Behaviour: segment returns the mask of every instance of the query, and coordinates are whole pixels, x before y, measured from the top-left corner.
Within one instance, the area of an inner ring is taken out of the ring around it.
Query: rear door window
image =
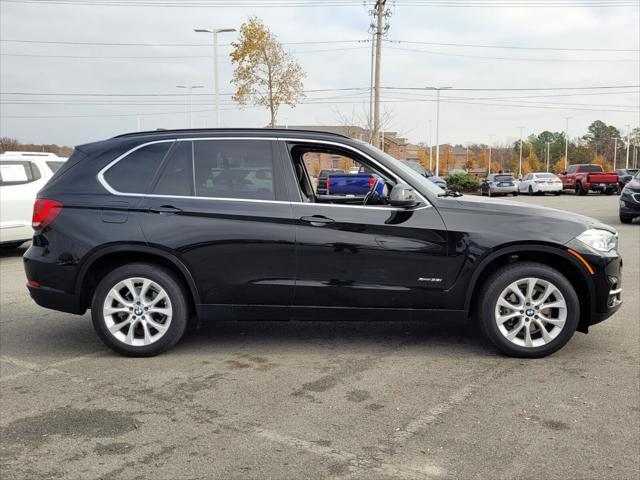
[[[6,161],[4,162],[0,162],[0,186],[17,185],[25,184],[33,182],[41,178],[41,174],[36,164],[30,161]]]
[[[104,178],[111,187],[121,193],[128,193],[143,194],[147,192],[150,183],[168,150],[172,143],[170,142],[161,142],[144,146],[134,151],[119,161],[105,172]]]
[[[189,141],[180,141],[170,155],[165,165],[158,181],[152,193],[158,195],[181,196],[192,196],[194,183],[192,166],[193,162],[193,142]]]
[[[196,140],[194,144],[195,195],[201,197],[271,200],[275,200],[274,179],[273,172],[274,160],[270,141],[264,140]]]

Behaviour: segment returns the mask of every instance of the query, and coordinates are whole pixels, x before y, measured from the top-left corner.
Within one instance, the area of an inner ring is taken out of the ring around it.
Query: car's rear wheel
[[[576,185],[575,189],[575,193],[578,195],[585,195],[589,192],[585,189],[584,189],[581,183],[582,182],[577,182]]]
[[[489,278],[480,294],[478,308],[479,320],[483,334],[500,350],[509,356],[528,358],[538,358],[551,354],[564,346],[574,333],[578,324],[580,309],[577,295],[571,283],[558,271],[544,264],[529,262],[520,262],[503,268]]]
[[[628,216],[621,214],[619,216],[621,223],[629,224],[630,223],[633,221],[633,217],[632,216]]]
[[[528,190],[528,194],[531,196],[535,194],[534,193],[532,186],[529,186]]]
[[[105,276],[96,289],[92,304],[92,319],[95,330],[104,343],[116,352],[129,356],[145,357],[156,355],[168,349],[177,343],[185,332],[189,311],[184,290],[172,273],[159,266],[143,263],[134,263],[117,268]]]

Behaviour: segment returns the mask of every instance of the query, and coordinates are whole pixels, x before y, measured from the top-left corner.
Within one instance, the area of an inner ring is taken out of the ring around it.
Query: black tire
[[[621,223],[628,224],[632,223],[633,219],[633,217],[620,214],[619,217]]]
[[[577,195],[585,195],[589,192],[585,189],[584,189],[581,183],[582,182],[577,182],[576,185],[575,190]]]
[[[476,308],[481,329],[485,337],[503,353],[512,357],[527,358],[539,358],[552,354],[564,346],[573,335],[578,324],[580,313],[580,304],[575,290],[567,278],[556,270],[544,264],[533,262],[518,262],[505,267],[494,273],[485,283],[479,295]],[[516,345],[505,338],[499,330],[495,320],[495,309],[499,296],[506,287],[515,281],[528,277],[535,277],[552,283],[560,291],[564,298],[567,306],[567,316],[564,327],[554,339],[547,344],[537,347],[528,347]]]
[[[513,196],[518,196],[519,192],[518,191],[514,191],[516,192],[513,192]]]
[[[610,196],[614,194],[615,190],[613,189],[608,189],[606,190],[605,191],[605,195]]]
[[[534,194],[532,187],[533,186],[529,186],[528,191],[528,195],[533,196]]]
[[[93,326],[101,340],[110,348],[120,354],[133,357],[147,357],[156,355],[172,347],[182,338],[187,326],[189,315],[189,307],[187,301],[187,295],[183,287],[171,272],[157,265],[145,263],[133,263],[117,268],[105,276],[96,289],[91,306]],[[137,346],[129,345],[118,339],[108,330],[103,313],[103,307],[109,291],[119,282],[132,277],[142,277],[153,281],[165,290],[171,303],[172,313],[171,322],[166,332],[155,342],[145,346]]]
[[[18,241],[14,242],[7,242],[0,244],[0,249],[6,251],[16,249],[26,242],[27,241]]]

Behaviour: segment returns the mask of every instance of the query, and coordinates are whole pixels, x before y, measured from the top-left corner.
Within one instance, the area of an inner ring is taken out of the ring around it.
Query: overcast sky
[[[22,141],[75,145],[138,129],[138,117],[142,129],[187,127],[187,98],[177,84],[204,84],[193,98],[193,125],[213,127],[213,63],[211,35],[193,32],[194,27],[237,28],[251,15],[260,16],[306,71],[305,90],[360,88],[364,90],[309,92],[304,104],[280,111],[279,123],[291,125],[339,124],[338,117],[366,116],[370,70],[370,43],[291,43],[360,40],[368,39],[369,7],[364,5],[280,8],[257,5],[269,2],[242,0],[252,7],[192,7],[168,8],[145,6],[70,5],[58,2],[1,1],[1,136],[15,137]],[[633,5],[605,8],[506,8],[408,6],[409,1],[388,2],[392,12],[387,39],[406,43],[384,42],[382,57],[382,86],[387,87],[451,86],[462,89],[483,89],[618,86],[636,86],[631,88],[606,90],[490,91],[459,90],[441,93],[440,143],[505,143],[519,137],[519,126],[525,126],[525,135],[546,129],[560,131],[565,129],[565,117],[570,116],[569,136],[583,135],[590,122],[598,118],[623,130],[640,125],[640,53],[640,2],[614,2]],[[429,120],[433,120],[433,137],[435,142],[435,109],[434,93],[386,88],[383,92],[384,107],[392,118],[386,129],[400,132],[414,142],[429,141]],[[230,100],[232,71],[228,43],[236,38],[236,33],[220,35],[219,59],[222,127],[262,127],[269,121],[266,108],[239,108]],[[6,40],[162,44],[200,44],[204,46],[108,46],[10,42]],[[442,46],[408,42],[552,48],[548,50]],[[129,96],[62,96],[58,94],[123,94]],[[55,95],[19,95],[15,93],[46,93]],[[603,49],[598,51],[553,49]],[[103,57],[153,57],[157,58],[107,58]],[[131,94],[160,94],[145,97]]]

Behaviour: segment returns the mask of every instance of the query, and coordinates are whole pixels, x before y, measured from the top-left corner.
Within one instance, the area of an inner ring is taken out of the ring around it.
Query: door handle
[[[334,223],[334,220],[327,217],[318,215],[312,216],[304,216],[299,219],[304,222],[309,223],[314,226],[323,226],[329,224]]]
[[[174,207],[170,205],[163,205],[159,207],[154,207],[150,208],[150,212],[155,213],[157,213],[163,215],[170,215],[180,213],[182,212],[182,210],[178,208]]]

